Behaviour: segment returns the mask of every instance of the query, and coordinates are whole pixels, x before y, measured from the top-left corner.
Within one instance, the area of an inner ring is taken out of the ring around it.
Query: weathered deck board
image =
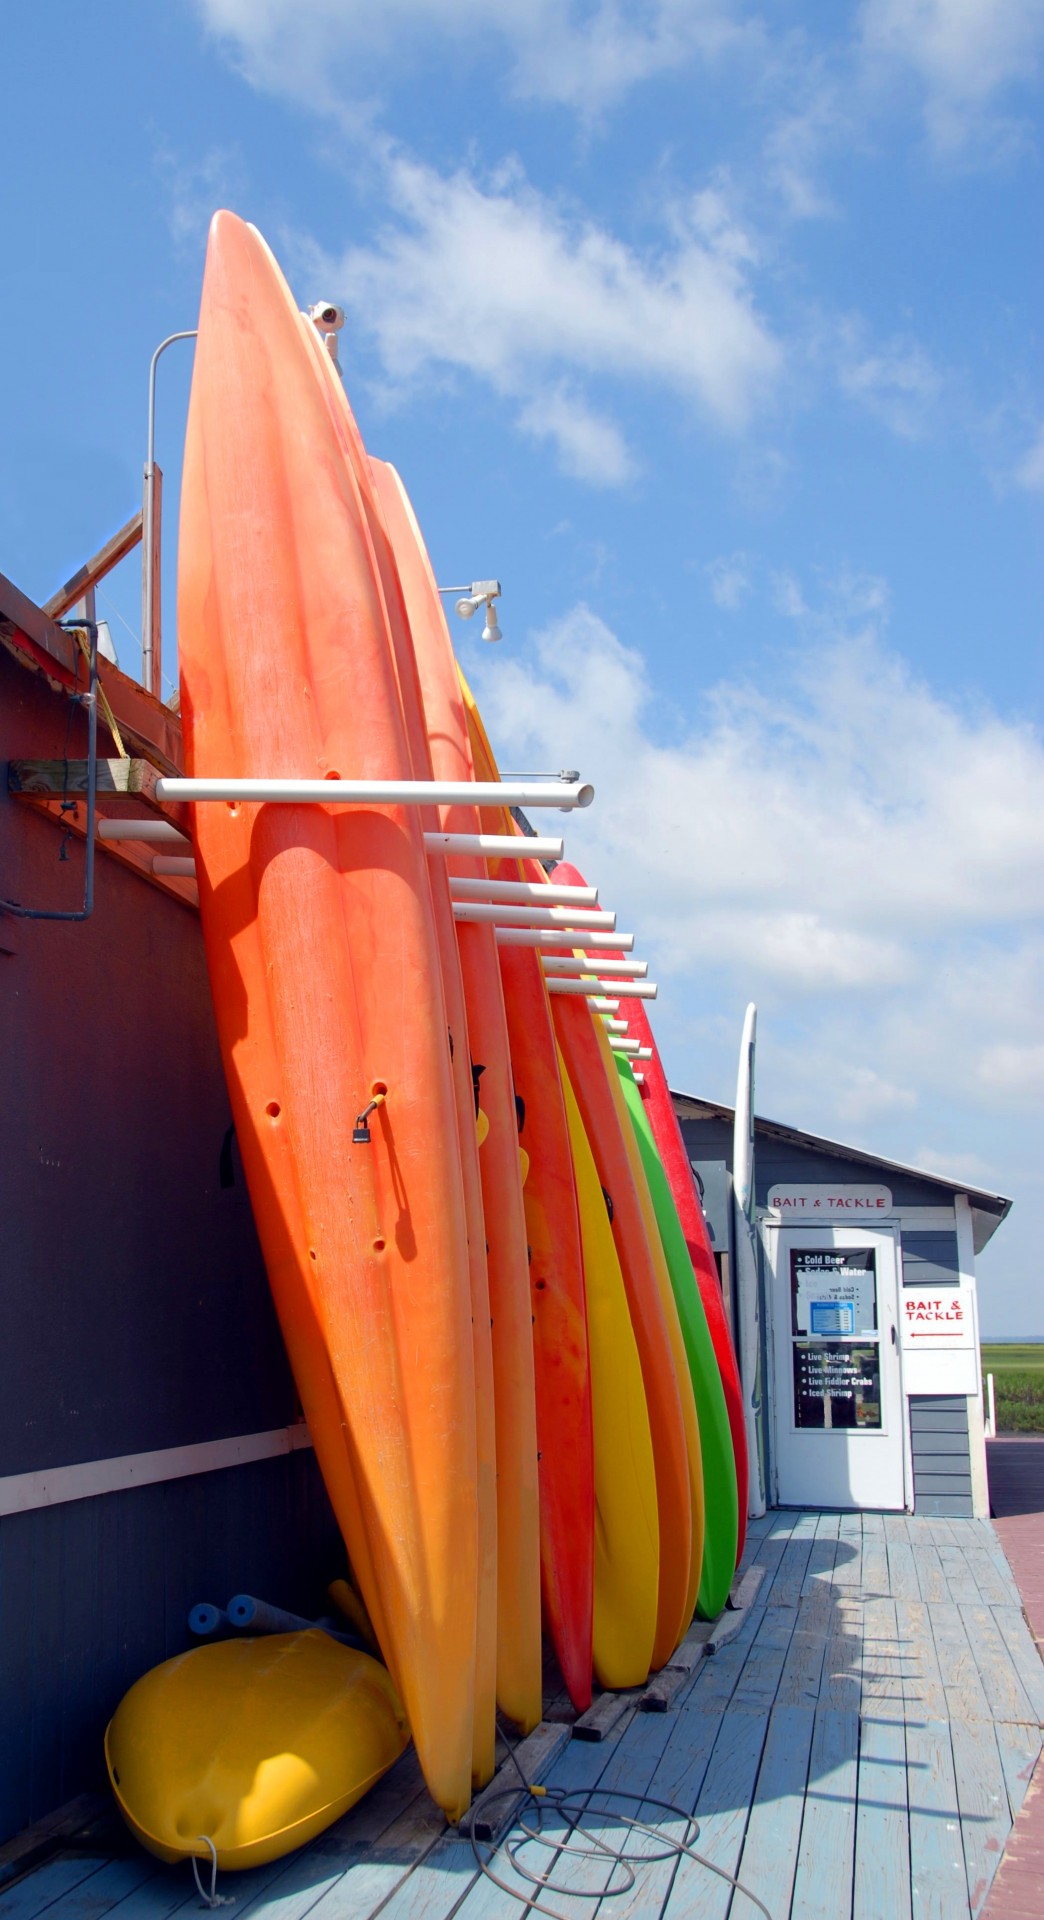
[[[910,1874],[905,1726],[900,1721],[864,1714],[860,1724],[852,1920],[890,1920],[910,1912]]]
[[[966,1875],[949,1725],[945,1720],[908,1723],[906,1730],[909,1801],[909,1828],[912,1904],[917,1920],[949,1920],[968,1911]]]
[[[1021,1607],[1017,1606],[996,1606],[992,1608],[993,1619],[1012,1657],[1020,1681],[1030,1703],[1033,1719],[1044,1725],[1044,1667],[1039,1658],[1033,1657],[1037,1650]]]
[[[979,1724],[955,1720],[949,1724],[970,1908],[974,1917],[983,1906],[1012,1823],[1003,1769],[994,1737]]]
[[[731,1886],[719,1874],[734,1876],[739,1862],[768,1723],[767,1712],[735,1709],[722,1722],[694,1809],[700,1829],[694,1848],[718,1873],[711,1872],[701,1863],[685,1857],[678,1864],[665,1909],[673,1920],[725,1920],[731,1900]]]
[[[851,1912],[853,1882],[859,1739],[859,1716],[852,1711],[819,1709],[815,1716],[804,1814],[791,1909],[792,1920],[836,1920],[837,1912]]]
[[[1036,1724],[1039,1717],[1031,1705],[1005,1640],[989,1606],[964,1606],[959,1611],[979,1672],[982,1683],[993,1717],[998,1720]]]
[[[904,1697],[908,1717],[926,1719],[944,1719],[947,1713],[946,1696],[934,1637],[932,1632],[930,1607],[923,1601],[896,1601],[896,1627],[905,1650],[904,1681]]]
[[[799,1848],[815,1714],[812,1708],[794,1705],[776,1705],[771,1714],[753,1803],[751,1808],[737,1878],[764,1902],[772,1915],[789,1915]],[[738,1914],[752,1911],[747,1903],[738,1900],[733,1909]]]
[[[977,1666],[974,1650],[969,1644],[958,1606],[955,1602],[939,1603],[930,1610],[930,1620],[950,1717],[974,1720],[988,1720],[992,1717]]]
[[[977,1920],[1042,1745],[1044,1670],[996,1537],[987,1523],[911,1516],[777,1512],[752,1526],[743,1563],[765,1569],[762,1586],[731,1640],[696,1665],[666,1713],[639,1714],[630,1700],[603,1743],[569,1742],[546,1777],[551,1792],[541,1805],[551,1848],[525,1843],[521,1857],[552,1882],[541,1901],[567,1920],[744,1920],[753,1910],[709,1869],[633,1831],[622,1816],[637,1814],[670,1842],[682,1843],[693,1811],[701,1829],[693,1849],[758,1894],[776,1920]],[[410,1751],[363,1802],[307,1850],[249,1873],[219,1878],[242,1920],[492,1920],[509,1920],[537,1891],[512,1866],[506,1843],[482,1851],[511,1894],[480,1872],[467,1839],[447,1831]],[[106,1857],[66,1850],[0,1894],[1,1920],[189,1920],[199,1907],[191,1875],[124,1849]],[[568,1834],[555,1794],[597,1789],[582,1844],[608,1850],[594,1862],[563,1846]],[[608,1851],[626,1852],[635,1884],[620,1893],[621,1872]]]
[[[1024,1801],[1041,1751],[1042,1738],[1040,1729],[1013,1724],[1000,1724],[994,1729],[1013,1822]]]

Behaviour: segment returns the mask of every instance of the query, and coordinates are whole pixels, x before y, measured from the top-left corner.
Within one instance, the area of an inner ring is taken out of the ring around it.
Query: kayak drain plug
[[[369,1103],[356,1118],[353,1130],[352,1144],[369,1144],[371,1140],[371,1133],[367,1123],[370,1115],[383,1104],[386,1097],[386,1089],[376,1093]]]

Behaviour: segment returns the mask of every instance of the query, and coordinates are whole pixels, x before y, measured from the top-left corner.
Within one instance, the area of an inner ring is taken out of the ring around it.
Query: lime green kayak
[[[726,1603],[735,1567],[738,1530],[737,1484],[735,1459],[724,1392],[705,1313],[673,1197],[632,1070],[625,1056],[616,1055],[616,1061],[651,1195],[680,1320],[699,1422],[703,1464],[705,1504],[705,1533],[703,1566],[696,1611],[703,1619],[715,1619]]]

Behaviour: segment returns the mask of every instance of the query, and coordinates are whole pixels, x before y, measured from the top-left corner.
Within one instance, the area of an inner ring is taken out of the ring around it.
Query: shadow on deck
[[[634,1796],[593,1813],[586,1828],[604,1847],[635,1852],[631,1886],[607,1858],[556,1858],[553,1849],[562,1824],[552,1803],[543,1809],[552,1851],[525,1843],[520,1859],[555,1877],[538,1910],[586,1920],[738,1920],[757,1911],[717,1875],[734,1876],[762,1900],[774,1920],[897,1920],[930,1912],[941,1920],[969,1920],[980,1913],[1041,1747],[1044,1672],[1007,1562],[989,1523],[899,1516],[776,1512],[754,1526],[745,1559],[764,1568],[762,1586],[733,1639],[696,1666],[673,1711],[643,1714],[634,1702],[600,1745],[571,1741],[546,1779],[549,1788]],[[501,1891],[479,1872],[469,1843],[444,1829],[409,1753],[361,1806],[299,1856],[221,1882],[240,1920],[365,1920],[508,1920],[534,1898],[502,1844],[492,1866],[512,1891]],[[61,1854],[0,1897],[3,1920],[118,1915],[123,1920],[151,1920],[197,1907],[187,1870],[161,1868],[126,1844],[117,1856]],[[618,1813],[638,1811],[668,1839],[684,1839],[688,1815],[700,1824],[694,1846],[718,1872],[626,1836]]]

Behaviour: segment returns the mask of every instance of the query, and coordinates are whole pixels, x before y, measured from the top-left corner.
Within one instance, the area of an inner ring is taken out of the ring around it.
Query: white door
[[[775,1459],[778,1503],[816,1508],[902,1509],[905,1505],[903,1425],[897,1319],[898,1244],[895,1232],[885,1228],[811,1227],[764,1228],[773,1326]]]

